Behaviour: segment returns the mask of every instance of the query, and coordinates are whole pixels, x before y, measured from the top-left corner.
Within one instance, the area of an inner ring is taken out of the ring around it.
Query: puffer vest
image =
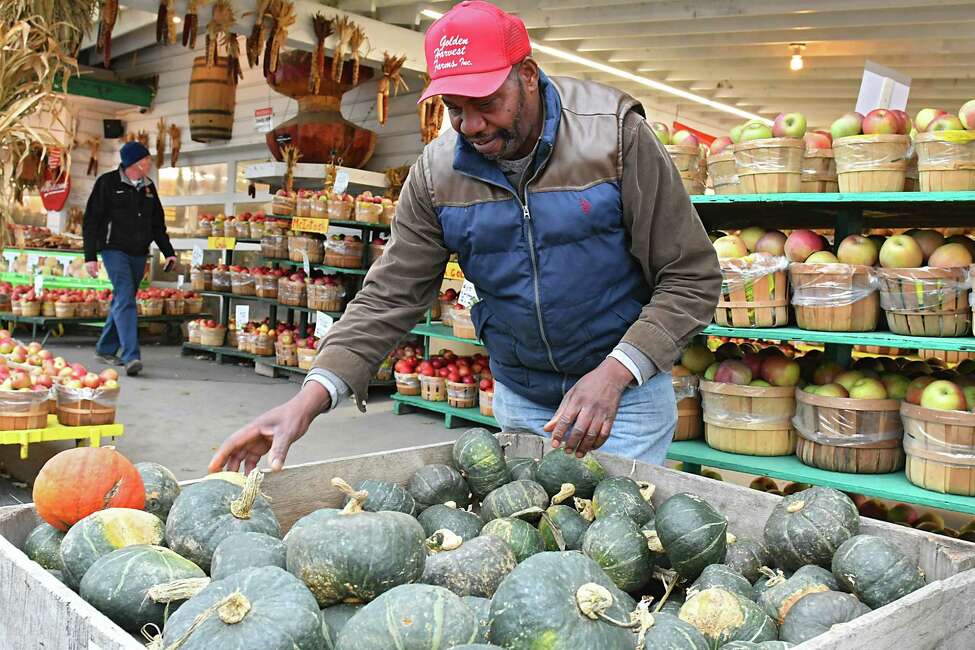
[[[520,197],[496,164],[483,157],[452,130],[426,148],[423,155],[432,202],[449,249],[456,252],[466,278],[474,284],[480,301],[471,309],[475,328],[490,354],[492,372],[498,381],[525,398],[555,409],[578,378],[597,367],[618,343],[649,300],[651,291],[635,258],[629,254],[629,240],[623,220],[620,190],[622,167],[622,123],[627,111],[643,109],[634,99],[614,89],[595,83],[563,78],[549,79],[543,73],[539,81],[546,115],[533,169]]]

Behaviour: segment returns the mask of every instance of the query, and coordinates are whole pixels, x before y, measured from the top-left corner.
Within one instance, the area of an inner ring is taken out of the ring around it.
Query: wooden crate
[[[920,487],[938,492],[971,496],[975,496],[975,413],[929,409],[905,402],[900,405],[904,428],[904,447],[907,454],[906,476],[910,482]]]
[[[790,455],[795,451],[796,433],[792,425],[792,418],[795,412],[795,390],[791,387],[761,387],[745,386],[701,380],[699,386],[703,404],[703,419],[705,426],[705,440],[709,446],[724,451],[749,455],[768,456]]]
[[[845,264],[806,264],[794,263],[789,266],[790,281],[793,291],[792,303],[796,316],[798,328],[817,331],[866,332],[875,330],[880,314],[880,299],[872,281],[873,267]]]
[[[861,532],[886,537],[922,567],[930,583],[924,588],[798,646],[795,650],[887,650],[891,647],[948,650],[970,650],[975,628],[972,606],[975,590],[975,545],[862,517]],[[35,650],[45,648],[61,650],[144,650],[141,644],[20,552],[27,535],[39,522],[31,504],[0,509],[0,646],[5,650]],[[329,483],[334,475],[350,479],[377,477],[405,484],[418,467],[433,463],[451,463],[452,443],[438,444],[293,466],[266,477],[261,490],[272,498],[272,507],[285,531],[299,518],[321,507],[341,507],[345,497]],[[657,507],[670,496],[683,492],[699,495],[728,516],[733,535],[761,538],[766,520],[781,497],[730,484],[595,452],[610,474],[650,481],[657,487],[652,500]],[[508,455],[540,457],[548,444],[540,437],[501,434]]]
[[[850,193],[863,192],[898,192],[904,190],[911,139],[905,135],[878,134],[880,135],[855,135],[837,139],[832,143],[840,192]]]

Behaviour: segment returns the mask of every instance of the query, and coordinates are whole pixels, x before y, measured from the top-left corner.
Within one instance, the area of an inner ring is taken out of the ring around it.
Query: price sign
[[[458,303],[465,308],[469,308],[479,301],[474,285],[465,279],[457,299]]]
[[[58,256],[57,259],[62,266],[64,270],[64,274],[66,277],[69,273],[70,264],[73,258],[65,256]]]
[[[34,278],[34,289],[35,293],[39,293],[43,290],[44,277],[39,271]]]
[[[38,254],[28,254],[27,258],[28,262],[28,269],[33,270],[37,265],[39,261],[40,257]]]
[[[245,305],[237,305],[235,308],[235,321],[238,330],[243,330],[249,319],[249,306]]]
[[[316,311],[316,322],[314,336],[317,338],[321,338],[324,336],[334,323],[334,319],[330,316],[320,311]]]
[[[196,267],[202,266],[204,257],[204,253],[203,249],[198,246],[194,246],[192,250],[191,259],[191,266]]]
[[[329,220],[325,219],[302,217],[293,217],[291,225],[291,229],[295,231],[311,232],[321,234],[326,234],[329,227]]]
[[[236,238],[230,237],[207,237],[207,245],[208,249],[225,250],[231,250],[235,248],[236,242]]]
[[[177,289],[181,291],[184,284],[185,279],[183,274],[179,274],[177,277]]]
[[[13,271],[13,267],[18,257],[18,252],[8,251],[3,253],[3,256],[6,261],[11,272]]]
[[[311,267],[307,251],[306,250],[302,250],[303,265],[303,269],[306,276],[311,276]]]
[[[255,110],[254,116],[255,122],[255,131],[259,133],[267,133],[273,131],[273,109],[270,107],[264,107]]]
[[[345,193],[349,183],[349,175],[347,171],[342,169],[338,171],[337,170],[335,182],[333,186],[333,191],[336,193],[341,194]]]
[[[444,278],[450,280],[459,280],[463,281],[465,278],[463,272],[457,262],[448,262],[445,271]]]

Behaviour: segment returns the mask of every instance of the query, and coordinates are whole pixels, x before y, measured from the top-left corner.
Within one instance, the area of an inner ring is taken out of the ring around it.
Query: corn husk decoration
[[[336,83],[340,82],[344,65],[344,59],[350,52],[351,42],[356,30],[356,26],[354,22],[346,16],[337,17],[333,22],[333,30],[337,38],[337,41],[333,52],[332,71],[332,78]]]
[[[87,167],[86,174],[89,176],[96,176],[98,172],[99,157],[101,142],[101,138],[97,136],[86,140],[85,145],[89,147],[90,156]]]
[[[160,0],[159,8],[157,12],[156,35],[157,44],[171,45],[176,43],[176,28],[173,19],[176,16],[174,4],[174,0]]]
[[[252,68],[257,66],[260,62],[260,55],[264,48],[268,30],[268,23],[271,19],[270,9],[271,5],[271,0],[258,0],[255,12],[252,13],[255,17],[255,21],[250,34],[247,38],[245,48],[249,67]]]
[[[383,76],[379,82],[377,94],[377,115],[379,124],[384,126],[388,118],[388,107],[390,94],[397,96],[400,90],[410,90],[402,77],[401,72],[406,60],[406,55],[394,56],[384,51],[384,61],[382,67]]]
[[[169,129],[168,129],[171,148],[171,166],[176,167],[180,152],[181,144],[181,129],[175,124],[170,124]]]
[[[198,9],[200,0],[187,0],[187,6],[186,13],[183,20],[182,45],[192,50],[196,49],[196,42],[199,23]]]
[[[337,175],[338,167],[334,161],[325,164],[324,188],[330,189],[334,186]]]
[[[165,149],[167,133],[167,128],[165,118],[160,118],[157,124],[156,153],[155,160],[157,168],[162,168],[165,163]]]
[[[362,55],[361,49],[366,40],[366,32],[359,26],[355,24],[349,43],[351,58],[353,63],[352,74],[352,86],[358,85],[360,70],[360,59]]]
[[[398,199],[402,188],[405,183],[407,177],[410,169],[410,165],[406,165],[398,167],[386,169],[384,173],[387,183],[387,189],[385,193],[385,197],[394,200]]]
[[[445,107],[439,96],[434,96],[428,98],[418,105],[422,143],[427,144],[438,137],[443,121]],[[429,76],[423,75],[425,83],[425,88],[429,83]]]
[[[118,0],[105,0],[101,7],[96,45],[96,51],[102,52],[103,56],[103,64],[105,68],[110,68],[111,52],[111,45],[112,33],[118,17],[119,11]]]
[[[293,3],[289,0],[276,0],[272,3],[270,11],[273,22],[270,37],[267,41],[265,52],[264,69],[265,78],[277,70],[279,56],[287,38],[289,29],[294,25],[297,19]]]
[[[150,142],[150,135],[148,130],[140,130],[137,135],[136,141],[141,144],[148,149]]]
[[[309,90],[316,94],[320,91],[322,77],[325,71],[325,41],[332,32],[332,21],[321,13],[317,13],[313,18],[313,27],[316,39],[316,46],[314,51],[309,82]]]
[[[207,26],[206,45],[206,61],[208,66],[215,65],[219,50],[219,46],[223,43],[228,59],[228,74],[234,86],[243,76],[240,61],[240,53],[238,37],[230,30],[236,21],[231,0],[217,0],[213,7],[210,21]]]
[[[286,172],[284,176],[284,189],[291,193],[293,189],[295,167],[302,155],[296,146],[289,144],[281,148],[282,156],[286,165]]]
[[[135,133],[130,131],[126,133],[125,139],[125,143],[134,142],[136,141],[136,135]]]

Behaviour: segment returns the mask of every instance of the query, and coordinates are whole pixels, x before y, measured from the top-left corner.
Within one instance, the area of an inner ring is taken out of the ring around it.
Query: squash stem
[[[654,613],[660,612],[663,607],[669,598],[673,590],[679,581],[680,577],[675,571],[669,582],[661,577],[666,587],[665,592],[662,598],[655,608]]]
[[[186,600],[193,597],[199,593],[210,584],[211,579],[207,577],[201,578],[191,578],[172,581],[155,585],[148,590],[146,597],[156,603],[170,603],[174,601]]]
[[[263,479],[263,473],[255,467],[249,474],[239,497],[231,503],[230,511],[233,516],[239,519],[249,519],[255,501],[260,492],[260,486]]]
[[[368,497],[368,491],[355,491],[352,486],[340,477],[333,477],[330,484],[346,496],[349,500],[343,509],[341,514],[355,514],[363,511],[363,505]]]

